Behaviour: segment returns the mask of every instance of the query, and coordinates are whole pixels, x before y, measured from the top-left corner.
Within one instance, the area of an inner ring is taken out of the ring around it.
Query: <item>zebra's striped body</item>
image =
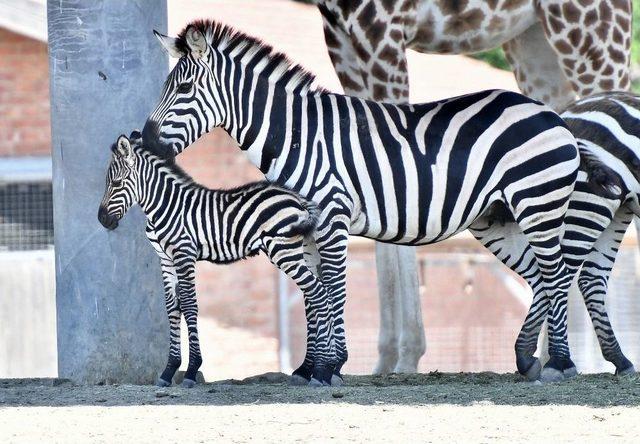
[[[572,275],[579,271],[578,284],[595,330],[604,358],[615,365],[617,374],[628,374],[636,372],[633,365],[624,355],[616,338],[605,307],[605,298],[609,279],[619,246],[634,215],[640,216],[640,97],[624,92],[600,94],[580,100],[570,105],[562,115],[578,142],[583,160],[574,192],[571,197],[565,221],[565,232],[561,241],[564,257]],[[478,239],[506,263],[533,282],[539,277],[532,263],[533,253],[513,221],[509,221],[502,226],[493,226],[489,223],[472,230]],[[516,344],[516,353],[520,360],[531,362],[544,316],[544,310],[531,310]],[[614,196],[607,196],[595,191],[587,179],[587,171],[588,173],[615,177],[613,182],[620,191]],[[534,292],[540,286],[533,284]]]
[[[322,210],[313,246],[308,244],[309,264],[320,265],[321,279],[330,292],[322,332],[309,328],[307,358],[297,374],[306,378],[313,377],[327,383],[332,370],[337,373],[347,357],[342,318],[345,298],[345,262],[349,233],[387,242],[412,245],[441,241],[477,223],[496,204],[504,205],[526,237],[535,255],[545,291],[541,297],[555,308],[550,317],[550,353],[555,359],[550,366],[559,370],[572,367],[566,337],[566,293],[570,283],[559,245],[562,220],[575,182],[579,161],[575,140],[561,119],[547,107],[512,91],[488,91],[421,105],[395,105],[378,103],[312,89],[310,76],[261,43],[220,25],[199,22],[188,27],[178,39],[158,36],[170,53],[181,57],[167,81],[160,102],[144,127],[145,142],[166,147],[171,145],[176,153],[216,126],[224,127],[269,181],[283,184],[317,203]]]
[[[271,261],[291,277],[305,294],[305,305],[311,306],[327,299],[326,289],[305,265],[303,254],[303,238],[315,228],[318,212],[315,205],[287,189],[265,182],[254,183],[230,190],[213,190],[198,185],[169,159],[164,159],[135,142],[133,147],[125,136],[119,137],[108,172],[105,194],[100,207],[99,219],[106,228],[113,229],[132,204],[139,203],[147,218],[146,233],[160,259],[164,284],[166,305],[170,326],[170,352],[167,366],[159,380],[159,385],[170,385],[174,374],[181,364],[180,343],[180,316],[184,315],[189,335],[189,364],[185,377],[185,385],[194,385],[196,373],[202,361],[197,333],[197,304],[195,290],[195,262],[201,260],[225,264],[265,252]]]

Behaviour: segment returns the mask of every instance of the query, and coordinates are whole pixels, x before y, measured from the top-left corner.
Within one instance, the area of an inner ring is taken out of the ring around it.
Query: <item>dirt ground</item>
[[[527,382],[515,375],[430,373],[417,375],[347,376],[344,388],[314,388],[288,386],[285,374],[271,373],[239,381],[232,380],[198,385],[192,389],[124,385],[84,386],[58,379],[18,380],[0,380],[0,442],[296,442],[318,441],[351,442],[493,442],[497,441],[524,442],[548,440],[591,442],[640,442],[640,377],[618,378],[611,375],[586,375],[558,384],[538,385]]]

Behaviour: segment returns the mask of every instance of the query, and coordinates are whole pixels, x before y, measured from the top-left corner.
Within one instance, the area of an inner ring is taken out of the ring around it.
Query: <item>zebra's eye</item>
[[[192,83],[188,82],[183,82],[185,83],[181,83],[177,88],[177,92],[183,94],[189,93],[192,87]]]
[[[122,184],[122,180],[113,180],[112,182],[112,186],[116,188],[120,187]]]

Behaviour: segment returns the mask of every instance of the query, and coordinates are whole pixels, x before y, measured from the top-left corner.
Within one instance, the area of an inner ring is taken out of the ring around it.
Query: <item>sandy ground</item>
[[[587,375],[559,384],[533,385],[514,375],[433,373],[420,375],[358,376],[347,377],[345,387],[316,389],[288,386],[286,375],[272,373],[240,381],[224,381],[199,385],[192,389],[122,385],[100,386],[79,386],[63,380],[0,380],[0,442],[306,442],[312,440],[323,442],[443,442],[540,442],[544,440],[591,442],[638,442],[640,438],[640,377],[618,379],[610,375]]]

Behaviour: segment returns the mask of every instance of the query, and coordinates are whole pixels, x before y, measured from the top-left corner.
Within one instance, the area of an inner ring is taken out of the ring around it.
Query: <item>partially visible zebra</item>
[[[594,95],[574,102],[561,114],[580,145],[582,163],[575,190],[571,197],[565,221],[566,227],[561,243],[565,260],[572,271],[579,271],[578,284],[598,339],[604,358],[616,366],[616,374],[634,374],[635,370],[632,363],[625,356],[615,335],[605,308],[605,298],[610,275],[623,237],[634,216],[640,216],[640,97],[627,92],[612,92]],[[500,257],[510,256],[512,262],[525,255],[532,256],[523,238],[517,243],[509,233],[517,228],[512,222],[503,227],[495,227],[491,230],[476,233],[486,243],[491,243],[491,249]],[[528,361],[532,358],[543,317],[540,313],[530,313],[518,339],[520,358]],[[586,179],[587,168],[597,180],[613,175],[612,183],[619,189],[613,196],[594,191]]]
[[[367,101],[312,88],[313,77],[261,42],[217,23],[197,21],[187,26],[176,39],[155,33],[170,55],[180,58],[166,81],[159,103],[148,119],[143,132],[145,142],[178,153],[209,130],[222,125],[269,181],[283,184],[317,203],[322,210],[313,244],[307,244],[309,266],[320,265],[319,272],[330,293],[322,314],[306,313],[321,319],[322,330],[309,323],[305,362],[294,373],[296,377],[328,384],[347,359],[343,322],[345,295],[345,263],[349,233],[392,243],[415,245],[437,242],[485,221],[485,214],[499,204],[513,217],[535,255],[527,280],[536,289],[533,311],[549,304],[549,350],[551,358],[543,371],[544,379],[561,379],[574,368],[569,352],[566,323],[566,299],[571,277],[564,263],[559,241],[563,221],[580,162],[575,140],[558,115],[542,104],[517,93],[505,91],[486,91],[437,102],[414,105],[394,105]],[[518,363],[522,374],[529,370]]]
[[[266,182],[253,183],[229,190],[214,190],[198,185],[169,158],[165,158],[142,146],[136,138],[140,134],[133,132],[133,143],[123,134],[112,147],[113,154],[107,173],[105,193],[99,209],[98,218],[104,227],[113,230],[132,204],[139,203],[147,219],[146,233],[160,259],[164,285],[166,306],[170,327],[170,348],[167,366],[158,380],[159,386],[168,386],[181,363],[180,342],[180,318],[184,315],[189,335],[189,361],[182,385],[190,387],[195,384],[196,374],[202,362],[197,331],[197,304],[195,290],[195,262],[201,260],[224,264],[255,255],[262,251],[297,284],[305,296],[307,310],[328,298],[326,289],[307,267],[303,257],[303,237],[315,229],[318,213],[316,205],[289,190]]]

